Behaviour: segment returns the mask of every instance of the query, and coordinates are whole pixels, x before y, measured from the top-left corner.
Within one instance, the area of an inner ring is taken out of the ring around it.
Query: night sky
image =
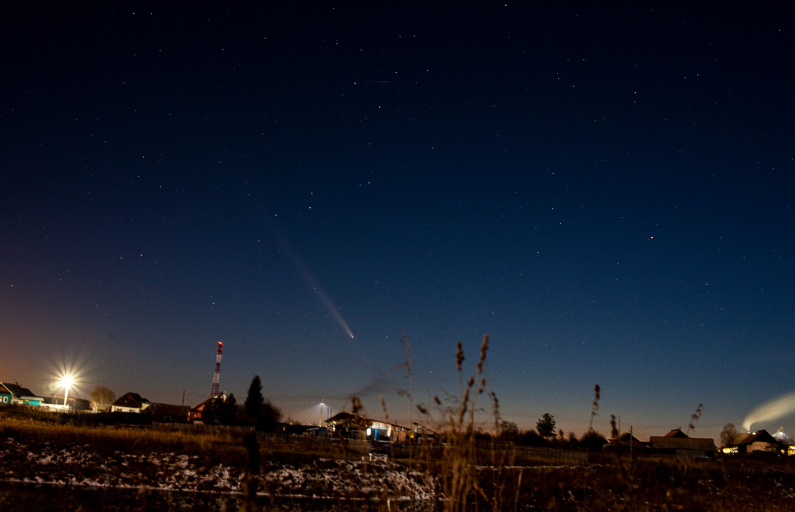
[[[252,376],[261,375],[265,394],[293,420],[317,422],[321,398],[337,413],[357,393],[372,417],[383,418],[379,396],[383,393],[392,421],[408,421],[407,372],[392,369],[405,361],[404,333],[411,345],[415,402],[458,392],[454,345],[461,340],[471,374],[483,334],[489,333],[488,376],[504,419],[529,429],[547,411],[565,432],[587,430],[595,383],[603,390],[594,428],[608,435],[611,413],[643,438],[687,425],[699,402],[705,405],[694,435],[716,437],[725,422],[738,424],[755,406],[794,389],[795,273],[793,28],[781,10],[744,1],[682,6],[507,2],[437,3],[269,3],[261,9],[224,3],[6,2],[0,8],[0,377],[49,396],[59,366],[80,368],[84,398],[96,383],[161,402],[197,404],[210,394],[217,340],[225,342],[220,387],[243,400]],[[795,432],[793,415],[757,426]]]

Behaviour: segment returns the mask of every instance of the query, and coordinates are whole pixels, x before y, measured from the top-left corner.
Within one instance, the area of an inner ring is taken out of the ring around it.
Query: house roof
[[[717,449],[712,438],[700,438],[657,436],[652,436],[650,439],[650,445],[653,450],[683,450],[706,451],[716,451]]]
[[[645,447],[649,444],[639,440],[635,437],[629,432],[626,432],[615,438],[608,441],[614,446],[629,447],[630,445],[633,447]]]
[[[14,397],[18,399],[36,399],[43,400],[44,398],[43,396],[39,396],[33,393],[30,389],[21,387],[17,384],[6,383],[4,382],[0,382],[0,386],[6,390]]]
[[[346,411],[343,411],[335,415],[325,421],[326,425],[363,427],[368,427],[372,424],[377,423],[406,430],[410,430],[412,428],[385,421],[375,420],[361,415]]]
[[[343,411],[335,415],[325,421],[326,423],[331,425],[350,424],[350,423],[363,424],[369,423],[371,420],[364,416],[347,411]]]
[[[208,404],[212,401],[214,397],[211,396],[203,401],[197,405],[190,408],[190,411],[196,412],[200,412],[204,410]]]
[[[151,403],[147,399],[143,398],[137,393],[128,392],[117,399],[112,405],[118,407],[141,408],[143,404]]]
[[[733,440],[733,444],[738,445],[749,445],[758,442],[774,444],[777,443],[776,439],[765,430],[761,430],[751,433],[742,433],[735,436]]]
[[[664,437],[669,438],[689,438],[689,436],[680,429],[682,428],[676,428],[667,433]]]

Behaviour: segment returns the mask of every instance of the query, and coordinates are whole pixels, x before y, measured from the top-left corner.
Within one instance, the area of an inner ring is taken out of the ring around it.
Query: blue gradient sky
[[[597,429],[608,434],[610,413],[644,437],[686,425],[699,403],[705,404],[695,435],[716,436],[725,422],[738,424],[759,403],[793,390],[793,172],[792,29],[772,6],[602,7],[573,3],[551,8],[501,2],[465,6],[318,4],[314,9],[275,5],[260,9],[232,4],[222,6],[94,5],[82,8],[7,2],[0,6],[1,37],[0,106],[0,377],[45,393],[58,363],[82,365],[85,393],[97,383],[164,402],[196,404],[209,395],[217,340],[225,341],[220,387],[242,399],[253,374],[261,375],[266,395],[292,419],[315,422],[321,398],[338,412],[351,394],[360,394],[370,415],[381,416],[378,394],[384,394],[392,419],[407,420],[405,371],[389,372],[406,359],[400,337],[407,334],[413,355],[415,400],[456,392],[455,342],[463,342],[471,373],[483,333],[490,333],[489,376],[504,418],[529,429],[545,411],[554,415],[560,429],[582,433],[588,425],[594,383],[603,389]],[[795,430],[790,416],[760,428]]]

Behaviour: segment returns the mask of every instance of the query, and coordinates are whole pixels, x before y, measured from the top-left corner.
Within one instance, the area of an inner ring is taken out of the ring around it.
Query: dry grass
[[[61,423],[58,415],[47,413],[38,413],[22,407],[0,409],[0,440],[9,438],[33,444],[46,443],[57,446],[87,445],[97,453],[109,455],[119,452],[134,454],[143,454],[155,452],[173,452],[199,455],[203,466],[223,465],[238,468],[249,467],[250,454],[243,442],[244,433],[213,431],[172,430],[147,426],[118,426],[97,424]],[[301,443],[279,442],[268,442],[260,443],[261,460],[282,464],[298,464],[311,462],[320,458],[344,459],[361,456],[337,444],[306,441]]]
[[[417,447],[405,466],[422,469],[436,499],[417,505],[413,509],[453,511],[492,510],[639,511],[706,510],[715,511],[780,511],[795,509],[795,463],[786,459],[735,459],[708,461],[629,457],[625,455],[589,454],[589,465],[544,457],[542,451],[534,452],[507,444],[496,445],[493,438],[478,435],[475,412],[484,410],[478,403],[484,394],[495,428],[500,422],[499,403],[495,394],[488,389],[486,358],[490,339],[485,335],[473,374],[464,381],[465,354],[459,342],[454,359],[459,377],[459,396],[442,400],[434,396],[432,405],[416,404],[423,423],[440,425],[444,430],[440,444]],[[343,461],[358,458],[362,455],[341,444],[310,442],[295,443],[257,442],[255,436],[236,433],[70,424],[60,422],[58,415],[44,414],[21,408],[0,409],[0,438],[62,446],[87,445],[100,454],[166,452],[198,454],[207,466],[221,464],[249,471],[244,498],[237,504],[241,511],[266,510],[256,496],[257,482],[252,476],[275,464],[320,463],[328,473],[346,478]],[[401,510],[396,500],[405,495],[403,488],[391,487],[381,493],[376,501],[356,502],[364,496],[360,489],[352,488],[344,499],[350,509]],[[409,343],[405,340],[409,389],[401,392],[414,404]],[[592,417],[598,408],[599,390],[596,386]],[[384,471],[377,464],[368,471]],[[267,509],[281,508],[272,501]],[[434,421],[432,409],[439,419]]]

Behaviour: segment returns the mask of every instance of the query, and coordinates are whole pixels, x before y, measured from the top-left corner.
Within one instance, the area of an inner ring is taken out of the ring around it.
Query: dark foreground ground
[[[72,511],[95,512],[181,511],[204,512],[233,511],[241,510],[244,500],[240,494],[223,494],[208,492],[170,491],[65,486],[56,485],[0,482],[0,512],[61,512]],[[385,509],[381,503],[358,500],[335,500],[293,497],[273,498],[259,495],[255,503],[259,510],[278,511],[306,511],[341,512]],[[415,510],[428,510],[427,504],[403,502],[390,505],[390,510],[409,512]]]
[[[785,465],[754,461],[751,465],[736,462],[686,462],[671,460],[641,460],[632,462],[631,473],[622,474],[619,466],[612,464],[590,464],[586,466],[541,466],[489,468],[482,467],[478,470],[479,490],[472,493],[464,510],[669,511],[795,511],[795,477]],[[283,481],[278,495],[266,494],[269,490],[260,488],[257,498],[246,505],[244,485],[239,490],[199,491],[190,488],[108,487],[75,483],[44,483],[1,481],[0,486],[0,512],[65,511],[190,511],[205,512],[251,510],[341,511],[368,510],[414,512],[446,509],[445,503],[433,498],[397,497],[398,489],[389,490],[381,495],[371,494],[367,497],[357,497],[358,490],[348,489],[348,495],[331,485],[326,496],[322,488],[315,487],[315,494],[307,494],[297,481],[296,494],[288,494],[290,481]],[[328,468],[328,480],[340,479],[339,468]]]
[[[652,457],[641,458],[580,452],[578,457],[561,457],[550,451],[534,458],[519,450],[481,451],[437,446],[415,453],[412,459],[371,460],[353,445],[321,444],[304,438],[277,441],[262,438],[252,452],[244,446],[243,437],[225,433],[200,433],[55,424],[33,417],[0,417],[0,512],[73,511],[216,511],[291,510],[304,511],[355,510],[403,511],[468,510],[510,511],[531,510],[603,511],[795,511],[795,461],[785,457],[739,458],[711,460],[693,460]],[[252,487],[259,493],[248,500],[243,497]]]

